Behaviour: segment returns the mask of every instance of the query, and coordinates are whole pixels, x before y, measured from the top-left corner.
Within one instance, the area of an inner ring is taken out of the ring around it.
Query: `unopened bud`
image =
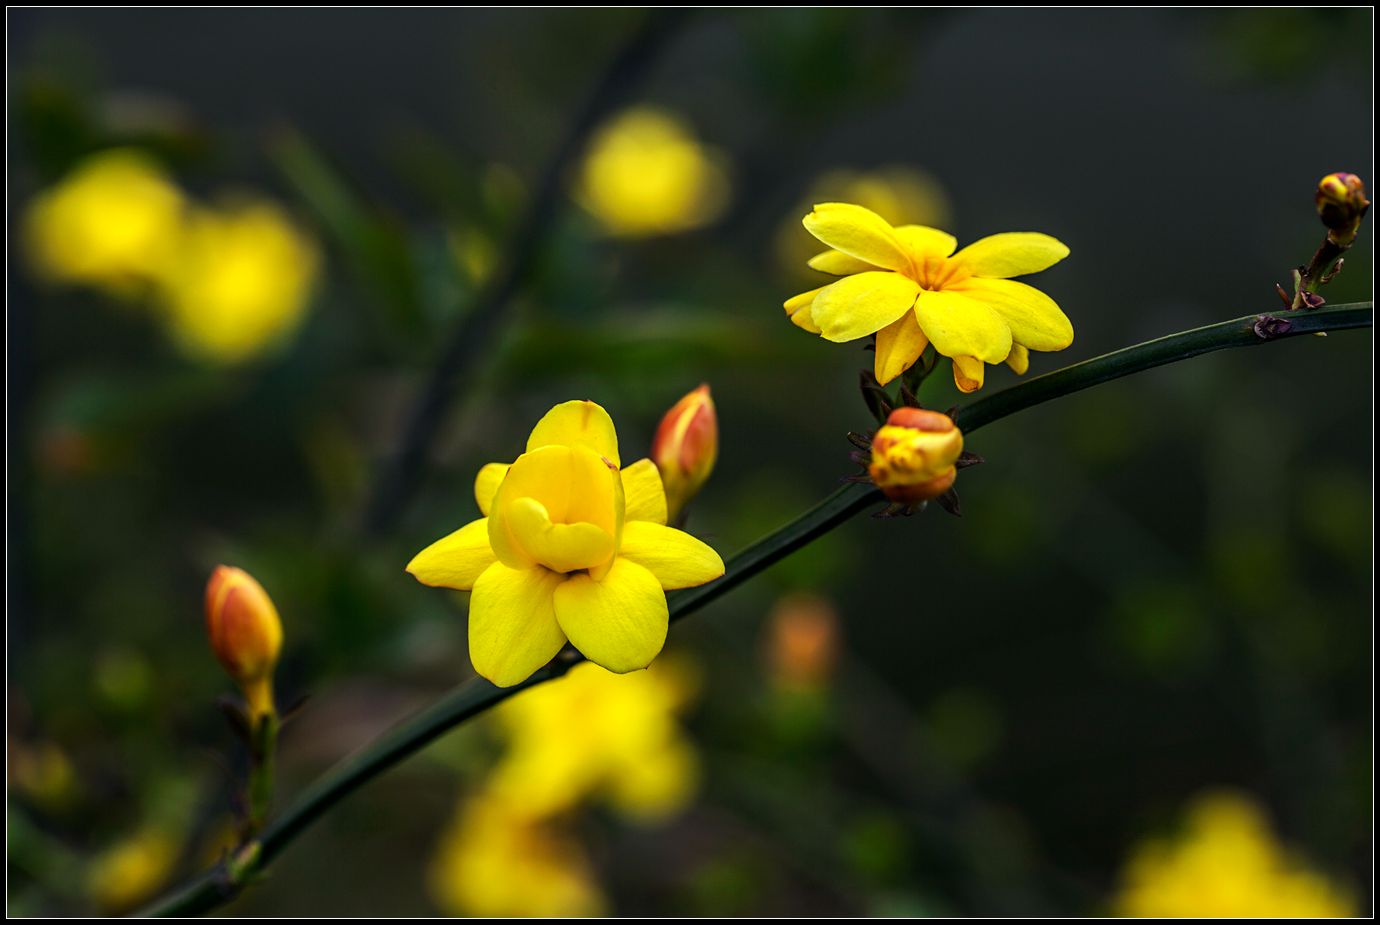
[[[869,473],[874,483],[893,501],[908,504],[917,504],[937,497],[950,489],[956,477],[956,462],[963,451],[963,435],[947,415],[923,409],[904,407],[893,411],[873,439]]]
[[[1319,217],[1329,230],[1329,237],[1334,243],[1344,247],[1350,246],[1356,237],[1362,219],[1370,205],[1364,183],[1356,174],[1337,172],[1325,176],[1319,183],[1315,198]]]
[[[772,610],[768,622],[767,652],[771,677],[780,688],[801,691],[817,690],[826,686],[834,670],[839,648],[838,616],[834,608],[825,598],[805,594],[783,596]]]
[[[677,402],[664,416],[654,438],[651,455],[660,473],[667,497],[668,520],[674,523],[686,504],[699,490],[711,473],[717,457],[718,433],[716,413],[708,385],[703,384]]]
[[[238,568],[221,565],[216,569],[207,585],[205,599],[207,630],[213,652],[227,672],[239,685],[248,703],[252,719],[273,715],[272,674],[277,662],[282,642],[282,627],[276,608],[262,586],[246,572]]]

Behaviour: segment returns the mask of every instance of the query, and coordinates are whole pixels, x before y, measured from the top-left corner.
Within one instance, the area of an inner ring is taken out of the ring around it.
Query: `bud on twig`
[[[956,477],[956,463],[963,451],[963,435],[948,415],[917,408],[898,408],[891,413],[885,425],[879,429],[872,442],[872,456],[869,472],[873,482],[894,502],[913,505],[935,498],[949,491]]]
[[[1319,217],[1329,230],[1328,237],[1334,243],[1344,248],[1350,246],[1354,241],[1361,222],[1370,204],[1363,181],[1356,174],[1337,172],[1326,176],[1320,181],[1315,197]]]
[[[716,413],[708,384],[703,384],[679,400],[664,416],[654,438],[651,455],[660,473],[667,498],[668,523],[677,523],[686,504],[694,497],[712,472],[717,457],[718,433]]]
[[[222,565],[216,569],[207,585],[205,599],[207,632],[214,653],[226,671],[239,686],[247,701],[251,726],[257,724],[260,718],[274,715],[272,676],[282,644],[282,627],[276,608],[263,588],[252,576],[240,569]]]

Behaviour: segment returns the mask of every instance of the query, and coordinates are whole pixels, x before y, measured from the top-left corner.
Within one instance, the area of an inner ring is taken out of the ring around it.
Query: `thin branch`
[[[956,413],[957,422],[967,433],[1024,409],[1118,378],[1216,350],[1254,345],[1300,335],[1373,326],[1373,305],[1369,302],[1329,307],[1310,312],[1287,312],[1288,329],[1270,325],[1268,335],[1259,334],[1260,316],[1253,315],[1168,336],[1079,363],[974,401]],[[415,716],[399,724],[332,769],[307,788],[262,835],[255,870],[265,867],[302,831],[348,794],[458,725],[517,693],[562,675],[582,657],[569,652],[519,685],[501,689],[479,678],[464,683]],[[728,563],[725,576],[706,585],[669,594],[671,620],[681,619],[884,498],[870,485],[852,483],[838,489],[818,505],[733,557]],[[228,902],[243,887],[244,877],[233,883],[221,867],[199,877],[143,911],[142,916],[198,915]]]
[[[688,14],[686,9],[660,9],[650,12],[601,77],[577,113],[544,170],[520,224],[504,249],[505,259],[474,296],[473,304],[456,326],[433,367],[432,372],[410,412],[399,452],[387,464],[376,482],[365,512],[364,529],[369,536],[378,536],[392,524],[416,487],[420,471],[455,396],[463,393],[476,375],[479,357],[492,344],[506,307],[518,290],[539,253],[559,209],[562,187],[570,166],[580,154],[591,131],[629,99]]]

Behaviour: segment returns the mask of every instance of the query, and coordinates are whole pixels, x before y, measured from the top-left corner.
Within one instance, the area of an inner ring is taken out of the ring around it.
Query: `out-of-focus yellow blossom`
[[[766,651],[771,679],[779,689],[810,693],[826,686],[834,670],[838,655],[838,618],[835,610],[828,600],[813,594],[791,594],[781,598],[772,609],[767,624]]]
[[[64,750],[52,742],[41,742],[29,745],[11,741],[9,751],[9,779],[13,788],[34,802],[49,809],[60,809],[71,802],[77,791],[77,776],[70,760]]]
[[[480,917],[578,917],[603,915],[607,908],[590,863],[578,841],[548,821],[539,820],[518,803],[491,793],[484,793],[460,805],[456,817],[443,836],[428,877],[433,896],[443,913]]]
[[[955,384],[964,392],[973,392],[983,385],[985,365],[1005,362],[1019,374],[1027,371],[1029,350],[1050,351],[1066,349],[1073,341],[1073,327],[1058,305],[1043,292],[1010,278],[1042,271],[1068,256],[1068,247],[1048,235],[1030,232],[1003,233],[981,239],[955,253],[956,238],[938,229],[916,225],[894,227],[869,209],[849,203],[821,203],[802,220],[808,231],[830,248],[809,261],[810,267],[842,278],[838,282],[797,295],[783,304],[794,324],[837,343],[876,334],[875,375],[885,385],[914,364],[931,343],[940,355],[951,357]]]
[[[1113,903],[1115,914],[1128,917],[1297,918],[1356,916],[1354,901],[1341,889],[1288,853],[1275,836],[1262,810],[1249,799],[1233,793],[1214,793],[1202,797],[1190,807],[1183,831],[1175,839],[1148,839],[1134,851],[1123,873],[1123,883]]]
[[[85,874],[88,895],[107,913],[127,912],[140,902],[149,898],[166,880],[177,857],[176,840],[162,829],[148,828],[116,845],[96,858]]]
[[[623,814],[642,821],[660,820],[683,808],[693,794],[698,778],[698,757],[676,718],[694,692],[694,677],[686,662],[665,659],[646,671],[619,676],[587,663],[574,667],[566,677],[528,691],[501,705],[496,715],[509,746],[490,776],[490,788],[539,817],[566,810],[590,795],[603,797]]]
[[[728,202],[729,183],[718,153],[701,145],[686,122],[675,114],[655,107],[636,107],[621,114],[596,133],[583,164],[576,193],[578,201],[615,236],[642,237],[679,233],[708,224],[720,215]]]
[[[36,197],[25,215],[23,232],[26,247],[36,269],[42,276],[59,282],[88,284],[108,288],[120,294],[132,292],[161,272],[175,254],[180,238],[185,201],[178,188],[151,159],[131,149],[116,149],[90,156],[54,187]]]
[[[490,463],[478,473],[474,494],[483,517],[425,548],[406,567],[423,584],[472,591],[469,612],[469,651],[476,671],[500,687],[518,684],[552,659],[568,641],[591,661],[619,674],[646,667],[661,651],[670,621],[665,590],[702,585],[724,574],[724,563],[713,549],[691,535],[667,526],[666,496],[655,464],[647,458],[621,469],[615,425],[603,407],[585,400],[558,404],[540,420],[529,436],[526,452],[511,464]]]
[[[240,685],[253,719],[274,714],[272,677],[281,649],[283,634],[278,612],[262,585],[242,569],[221,565],[214,572],[205,590],[205,611],[207,632],[214,653],[226,671]]]
[[[237,363],[260,353],[296,328],[305,313],[320,261],[314,244],[296,228],[286,214],[276,205],[263,201],[241,203],[222,210],[198,209],[188,219],[174,259],[166,264],[159,280],[161,297],[174,336],[190,354],[218,363]]]
[[[963,451],[963,435],[947,415],[923,409],[904,407],[895,409],[873,438],[869,474],[875,484],[893,501],[908,504],[916,504],[940,496],[952,486],[956,477],[956,462]]]
[[[658,467],[666,493],[669,520],[675,522],[686,505],[698,492],[711,473],[717,459],[718,433],[715,407],[707,384],[703,384],[679,400],[662,418],[653,441],[651,457]]]
[[[827,171],[810,184],[807,197],[799,204],[802,210],[817,202],[851,202],[863,206],[894,225],[909,222],[932,227],[946,227],[951,221],[950,201],[939,181],[926,172],[908,165],[896,164],[869,170],[837,169]],[[794,272],[819,250],[811,235],[803,233],[799,224],[792,219],[778,231],[776,251],[781,265]]]

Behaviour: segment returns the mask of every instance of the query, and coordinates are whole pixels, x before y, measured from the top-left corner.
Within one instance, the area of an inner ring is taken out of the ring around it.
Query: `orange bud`
[[[874,483],[893,501],[909,504],[916,504],[940,496],[952,486],[956,477],[955,463],[963,451],[963,435],[950,418],[942,413],[921,409],[905,407],[895,409],[873,439],[869,473]]]
[[[275,606],[261,585],[246,572],[238,568],[222,565],[217,567],[207,585],[205,600],[207,631],[214,654],[228,673],[240,686],[249,704],[251,714],[255,717],[273,714],[272,675],[282,645],[282,626]]]
[[[708,384],[703,384],[677,402],[664,416],[657,430],[650,455],[658,468],[667,495],[668,520],[674,522],[684,507],[699,490],[711,473],[717,457],[718,433],[716,413]]]
[[[833,672],[838,653],[838,620],[835,608],[826,600],[815,595],[797,594],[782,597],[773,609],[768,619],[767,653],[771,676],[780,687],[796,690],[815,690],[825,685]]]

